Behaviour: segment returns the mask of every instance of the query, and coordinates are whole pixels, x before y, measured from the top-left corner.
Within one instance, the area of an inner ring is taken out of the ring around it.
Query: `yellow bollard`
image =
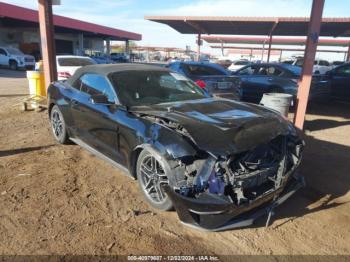
[[[41,96],[46,97],[47,94],[45,84],[43,71],[27,71],[27,78],[29,82],[29,92],[31,96]]]

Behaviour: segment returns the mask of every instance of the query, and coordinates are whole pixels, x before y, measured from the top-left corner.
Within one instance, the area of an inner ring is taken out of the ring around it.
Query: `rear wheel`
[[[63,116],[60,110],[57,105],[54,105],[51,111],[50,116],[50,120],[53,134],[55,138],[59,143],[63,144],[67,144],[69,141],[69,139],[67,131],[66,124],[64,120]]]
[[[146,199],[152,206],[158,209],[166,211],[171,210],[173,207],[172,203],[170,199],[164,191],[161,186],[169,183],[165,168],[166,164],[154,153],[147,150],[143,150],[140,154],[138,158],[137,165],[137,177],[139,184],[140,188]]]
[[[16,61],[12,60],[10,60],[9,63],[9,68],[12,70],[17,70],[18,69],[18,65]]]

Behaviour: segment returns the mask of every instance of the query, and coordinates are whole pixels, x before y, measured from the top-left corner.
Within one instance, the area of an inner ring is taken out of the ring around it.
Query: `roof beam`
[[[187,21],[189,20],[184,19],[185,24],[186,23],[196,30],[198,31],[196,32],[203,34],[201,33],[208,34],[209,34],[207,30],[201,26],[196,23],[192,21]]]
[[[257,50],[261,51],[262,49],[261,47],[257,47],[239,46],[225,46],[223,47],[224,49],[241,50]],[[305,50],[305,48],[273,48],[272,46],[271,51],[292,51],[299,52],[297,51],[304,52]],[[339,53],[346,53],[349,51],[343,50],[324,50],[320,49],[322,50],[317,50],[317,52],[322,52]],[[210,47],[214,49],[222,49],[221,45],[211,45]],[[349,47],[350,49],[350,44]]]

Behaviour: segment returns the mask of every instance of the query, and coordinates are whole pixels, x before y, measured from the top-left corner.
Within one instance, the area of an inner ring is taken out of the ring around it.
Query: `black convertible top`
[[[102,75],[108,76],[111,73],[126,71],[170,71],[170,70],[164,67],[158,66],[156,65],[144,64],[128,63],[125,63],[121,64],[100,64],[83,66],[76,71],[73,76],[68,79],[67,82],[71,85],[82,75],[86,73],[96,73]]]

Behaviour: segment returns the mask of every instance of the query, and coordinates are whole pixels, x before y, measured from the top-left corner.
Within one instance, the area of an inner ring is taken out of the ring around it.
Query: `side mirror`
[[[95,94],[97,95],[93,95],[90,97],[90,101],[94,104],[98,104],[111,105],[115,103],[109,101],[106,95],[100,94]]]

